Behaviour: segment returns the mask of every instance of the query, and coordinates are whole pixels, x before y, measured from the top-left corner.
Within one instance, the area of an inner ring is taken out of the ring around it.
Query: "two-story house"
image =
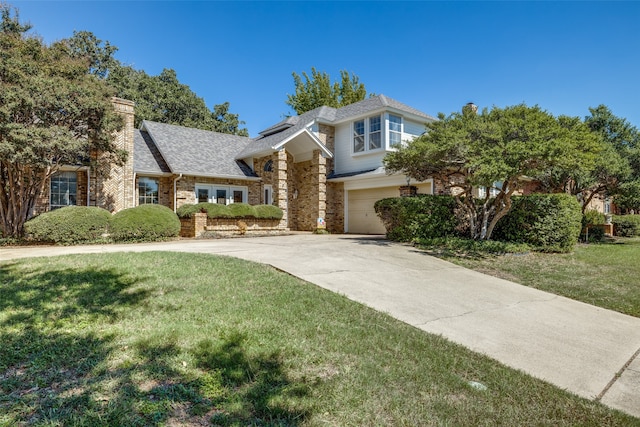
[[[157,203],[176,209],[184,204],[201,202],[224,203],[275,204],[285,212],[280,227],[295,230],[313,230],[321,217],[330,231],[375,234],[386,232],[372,207],[377,199],[399,196],[399,188],[407,183],[405,175],[386,175],[382,163],[385,154],[401,143],[425,132],[425,124],[436,119],[424,113],[383,95],[379,95],[341,108],[321,107],[297,116],[290,117],[264,130],[255,139],[160,123],[143,121],[139,130],[133,128],[134,106],[130,101],[114,99],[115,106],[125,117],[125,129],[117,136],[118,144],[129,152],[129,159],[124,166],[111,168],[105,176],[85,165],[64,167],[51,181],[48,190],[42,195],[37,211],[43,211],[67,205],[101,206],[113,212],[146,203]],[[433,182],[413,183],[420,193],[433,193]]]

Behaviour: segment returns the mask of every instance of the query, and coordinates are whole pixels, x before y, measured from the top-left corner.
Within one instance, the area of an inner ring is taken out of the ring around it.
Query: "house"
[[[224,203],[275,204],[285,212],[279,227],[294,230],[312,230],[316,228],[318,219],[323,218],[329,231],[376,234],[386,232],[372,207],[377,199],[399,196],[399,188],[408,184],[405,175],[386,175],[382,163],[385,154],[402,142],[424,133],[426,123],[436,119],[420,111],[383,95],[379,95],[341,108],[321,107],[297,116],[289,117],[260,132],[257,137],[249,138],[147,121],[143,121],[139,129],[133,129],[134,105],[129,101],[114,98],[114,105],[125,118],[125,127],[117,136],[118,145],[129,152],[127,163],[121,167],[111,165],[104,171],[85,165],[64,167],[51,180],[36,209],[40,212],[66,205],[101,206],[113,212],[147,203],[156,203],[175,209],[185,204],[201,202]],[[411,183],[419,193],[433,194],[433,181]]]

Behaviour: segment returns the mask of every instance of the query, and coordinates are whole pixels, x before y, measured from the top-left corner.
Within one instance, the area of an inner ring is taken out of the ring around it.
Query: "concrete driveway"
[[[93,246],[6,248],[0,249],[0,261],[18,258],[75,253],[88,253],[162,250],[227,255],[268,264],[305,280],[386,313],[427,332],[441,335],[455,342],[589,399],[597,399],[610,406],[640,417],[640,319],[585,304],[462,268],[422,253],[410,246],[391,243],[379,237],[350,235],[326,235],[297,234],[286,236],[216,240],[184,240],[165,243]]]

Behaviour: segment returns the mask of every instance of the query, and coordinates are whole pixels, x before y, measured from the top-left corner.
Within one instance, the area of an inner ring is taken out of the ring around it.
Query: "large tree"
[[[93,151],[102,153],[101,160],[112,162],[122,162],[126,155],[115,147],[113,133],[122,127],[122,121],[111,103],[113,92],[104,82],[86,72],[90,62],[88,58],[74,56],[65,43],[57,43],[47,46],[39,38],[26,36],[27,27],[19,23],[17,16],[11,14],[7,6],[3,6],[0,36],[0,228],[4,236],[22,236],[24,222],[28,219],[48,179],[63,165],[85,164]]]
[[[360,82],[358,76],[351,74],[344,70],[340,71],[340,81],[332,83],[329,75],[325,72],[320,72],[312,67],[310,76],[304,71],[301,76],[293,72],[295,91],[293,95],[287,95],[287,99],[286,104],[290,106],[298,115],[322,106],[327,106],[336,108],[351,104],[365,99],[367,93],[364,84]]]
[[[230,112],[228,102],[214,105],[213,109],[208,108],[203,98],[196,95],[188,85],[181,83],[173,69],[165,69],[157,76],[150,75],[145,72],[123,64],[114,57],[117,47],[99,39],[93,33],[86,31],[80,31],[64,41],[75,56],[89,58],[89,72],[105,80],[115,88],[118,97],[134,101],[136,105],[135,126],[139,126],[143,120],[148,120],[191,127],[225,133],[248,136],[248,129],[240,127],[245,123],[237,115]]]
[[[401,172],[416,180],[434,179],[436,185],[455,196],[458,205],[469,225],[471,237],[475,239],[490,239],[495,225],[511,209],[511,196],[533,178],[553,168],[574,173],[591,169],[601,146],[598,139],[580,119],[561,116],[557,118],[536,106],[532,108],[522,104],[513,107],[485,109],[479,114],[468,108],[461,113],[454,113],[448,116],[441,113],[438,120],[427,125],[428,132],[387,155],[383,162],[388,173]],[[483,194],[477,190],[481,187],[488,189]]]

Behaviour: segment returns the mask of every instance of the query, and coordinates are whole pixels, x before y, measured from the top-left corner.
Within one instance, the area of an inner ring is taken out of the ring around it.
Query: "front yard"
[[[573,395],[435,336],[429,335],[375,311],[263,265],[217,256],[158,252],[103,254],[30,259],[0,263],[0,425],[94,426],[175,425],[352,426],[450,425],[461,426],[532,425],[564,426],[638,425],[640,420]]]
[[[470,256],[461,256],[450,253],[439,253],[431,251],[435,255],[452,262],[478,271],[563,296],[630,315],[640,317],[640,238],[617,238],[613,241],[599,244],[579,244],[573,253],[567,254],[528,253],[522,254],[490,255],[475,253]]]

